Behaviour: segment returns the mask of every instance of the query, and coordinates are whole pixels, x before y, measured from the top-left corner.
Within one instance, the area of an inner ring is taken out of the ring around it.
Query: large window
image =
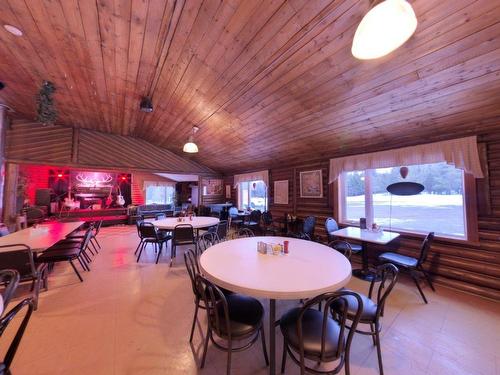
[[[175,190],[174,186],[158,183],[151,183],[146,185],[146,204],[174,204]]]
[[[243,210],[249,208],[253,210],[257,210],[265,211],[267,208],[267,188],[265,182],[258,180],[260,181],[254,181],[240,182],[238,185],[238,208]]]
[[[390,195],[385,188],[392,183],[403,181],[400,175],[399,167],[377,169],[344,173],[340,179],[341,205],[341,218],[344,223],[350,223],[359,222],[359,218],[366,217],[368,222],[373,222],[387,229],[399,229],[404,231],[422,233],[433,231],[443,236],[466,239],[466,228],[464,198],[464,178],[463,171],[445,163],[438,163],[409,166],[409,174],[405,181],[414,181],[424,185],[425,189],[420,195],[408,196]]]

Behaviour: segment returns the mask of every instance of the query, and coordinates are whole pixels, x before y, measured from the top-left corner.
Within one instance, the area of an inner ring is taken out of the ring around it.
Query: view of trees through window
[[[175,187],[168,185],[151,185],[146,188],[146,204],[172,204],[174,199],[175,191]]]
[[[267,189],[265,183],[262,181],[250,181],[248,182],[243,182],[239,184],[239,191],[240,197],[239,201],[240,209],[250,208],[254,210],[258,210],[265,211],[267,208]]]
[[[403,181],[399,171],[400,167],[374,169],[371,174],[373,200],[374,222],[386,228],[391,227],[410,231],[427,232],[431,231],[452,236],[465,237],[464,203],[463,194],[463,172],[455,167],[442,163],[409,166],[409,173],[405,181],[413,181],[423,184],[425,189],[421,194],[413,196],[391,196],[385,188],[392,183]],[[361,217],[365,217],[365,171],[349,172],[344,175],[345,187],[345,220],[357,221]],[[391,210],[391,198],[392,200],[392,213]]]

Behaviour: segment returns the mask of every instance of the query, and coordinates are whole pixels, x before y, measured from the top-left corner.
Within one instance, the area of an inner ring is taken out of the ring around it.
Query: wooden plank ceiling
[[[476,133],[500,125],[500,2],[487,0],[411,0],[419,21],[416,33],[404,46],[385,58],[374,61],[358,61],[351,56],[350,47],[356,26],[369,8],[369,0],[205,0],[154,1],[150,0],[50,0],[1,0],[0,5],[0,24],[13,24],[23,30],[24,36],[16,37],[1,29],[0,78],[7,86],[0,93],[0,99],[16,111],[15,116],[32,119],[36,116],[34,96],[44,78],[53,81],[57,87],[56,100],[61,124],[142,138],[179,154],[193,124],[201,128],[195,139],[201,151],[193,159],[219,171],[226,172],[385,148]],[[138,111],[140,97],[152,96],[155,110],[149,114]]]

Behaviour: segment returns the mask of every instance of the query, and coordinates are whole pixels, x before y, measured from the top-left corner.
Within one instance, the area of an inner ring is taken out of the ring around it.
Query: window
[[[267,207],[267,188],[265,183],[260,180],[253,181],[241,182],[238,185],[238,209],[244,209],[249,208],[253,210],[257,210],[266,211]]]
[[[170,185],[151,183],[146,186],[146,204],[173,204],[174,200],[175,192],[175,188]]]
[[[464,175],[463,171],[445,163],[436,163],[410,166],[407,180],[422,183],[425,188],[421,194],[412,196],[400,196],[392,195],[387,192],[386,187],[393,183],[403,181],[399,172],[399,167],[377,169],[344,173],[340,179],[341,221],[345,223],[359,222],[359,218],[366,217],[368,223],[373,222],[387,229],[398,229],[409,232],[426,233],[432,231],[443,236],[466,239],[466,227],[464,197]]]

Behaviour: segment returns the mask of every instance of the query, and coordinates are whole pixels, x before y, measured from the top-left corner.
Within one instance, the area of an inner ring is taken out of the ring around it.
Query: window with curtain
[[[169,184],[153,183],[147,183],[145,187],[146,204],[173,204],[175,195],[175,187]]]
[[[253,210],[257,210],[266,211],[268,202],[267,197],[267,188],[265,183],[261,180],[257,180],[253,181],[244,181],[238,183],[238,209],[243,210],[249,208]]]
[[[412,196],[396,196],[387,192],[386,187],[393,183],[403,181],[399,172],[400,167],[377,168],[369,170],[343,172],[339,181],[339,186],[341,209],[341,221],[346,224],[359,223],[359,218],[366,217],[368,222],[373,222],[387,229],[395,229],[409,232],[424,233],[432,231],[442,236],[462,239],[466,239],[466,211],[464,201],[464,171],[446,163],[432,163],[408,166],[409,173],[405,181],[413,181],[423,184],[425,189],[422,193]]]

